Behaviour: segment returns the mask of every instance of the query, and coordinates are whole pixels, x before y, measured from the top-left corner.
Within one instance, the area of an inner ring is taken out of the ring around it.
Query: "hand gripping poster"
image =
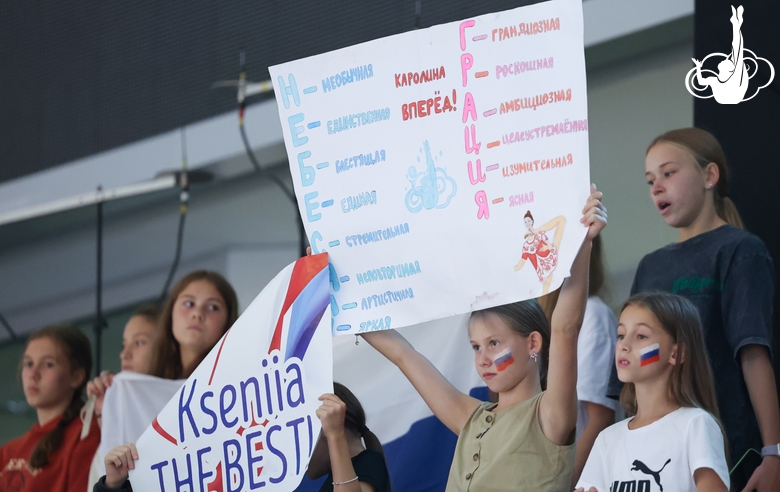
[[[561,286],[586,232],[578,221],[589,191],[588,126],[581,0],[554,0],[401,34],[276,66],[270,68],[299,207],[312,249],[330,254],[331,304],[334,334],[349,334],[403,326],[539,296]]]
[[[321,403],[316,399],[322,394],[332,392],[332,355],[328,290],[328,255],[322,254],[300,259],[287,267],[269,283],[186,381],[137,442],[139,459],[129,477],[135,491],[175,491],[232,492],[259,489],[283,492],[294,490],[301,481],[321,428],[315,412]]]

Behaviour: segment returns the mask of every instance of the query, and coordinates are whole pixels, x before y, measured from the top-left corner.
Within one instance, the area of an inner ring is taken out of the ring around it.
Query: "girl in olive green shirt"
[[[577,416],[576,379],[577,365],[577,339],[587,299],[588,267],[592,239],[606,226],[606,210],[601,202],[602,195],[593,186],[580,222],[589,230],[571,269],[571,276],[564,283],[550,324],[535,299],[473,312],[469,322],[469,339],[474,352],[476,369],[491,391],[499,395],[497,404],[485,403],[459,391],[421,354],[393,329],[363,334],[366,341],[397,365],[418,391],[432,411],[447,427],[459,436],[446,490],[450,492],[472,490],[487,491],[508,491],[569,490],[574,459],[574,433]],[[546,391],[542,391],[546,379]]]

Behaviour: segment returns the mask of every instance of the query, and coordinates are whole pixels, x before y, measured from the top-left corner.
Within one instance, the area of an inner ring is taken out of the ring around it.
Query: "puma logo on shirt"
[[[663,487],[661,484],[660,474],[663,469],[672,461],[669,458],[664,464],[659,471],[655,472],[650,469],[644,463],[639,460],[634,460],[633,465],[630,471],[639,471],[645,474],[652,476],[659,487],[661,492],[663,492]]]
[[[610,488],[610,492],[651,492],[651,480],[631,480],[627,481],[614,481]],[[657,472],[652,470],[640,460],[633,460],[631,471],[638,471],[651,477],[655,481],[661,492],[664,490],[661,481],[660,475],[663,470],[671,461],[669,458]]]

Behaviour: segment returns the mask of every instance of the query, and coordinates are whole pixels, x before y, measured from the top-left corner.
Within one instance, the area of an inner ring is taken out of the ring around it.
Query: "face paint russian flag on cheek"
[[[659,352],[660,346],[658,343],[654,343],[640,350],[640,366],[643,367],[650,364],[655,362],[660,361],[660,354]]]
[[[513,356],[508,348],[500,352],[494,360],[494,364],[499,372],[504,370],[514,362]]]

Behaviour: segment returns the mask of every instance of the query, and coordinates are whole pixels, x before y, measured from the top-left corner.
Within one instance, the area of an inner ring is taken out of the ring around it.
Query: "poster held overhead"
[[[186,381],[136,443],[140,459],[129,476],[135,490],[155,491],[176,490],[187,484],[190,490],[229,492],[259,488],[281,492],[294,490],[301,481],[320,430],[320,422],[315,413],[320,404],[318,396],[333,392],[332,369],[331,322],[328,306],[328,262],[326,253],[302,258],[288,266],[269,283]]]
[[[588,129],[582,11],[580,0],[555,0],[383,38],[270,68],[299,207],[313,251],[330,253],[331,305],[336,335],[406,326],[474,310],[540,296],[559,287],[568,272],[586,231],[576,226],[589,191]]]

